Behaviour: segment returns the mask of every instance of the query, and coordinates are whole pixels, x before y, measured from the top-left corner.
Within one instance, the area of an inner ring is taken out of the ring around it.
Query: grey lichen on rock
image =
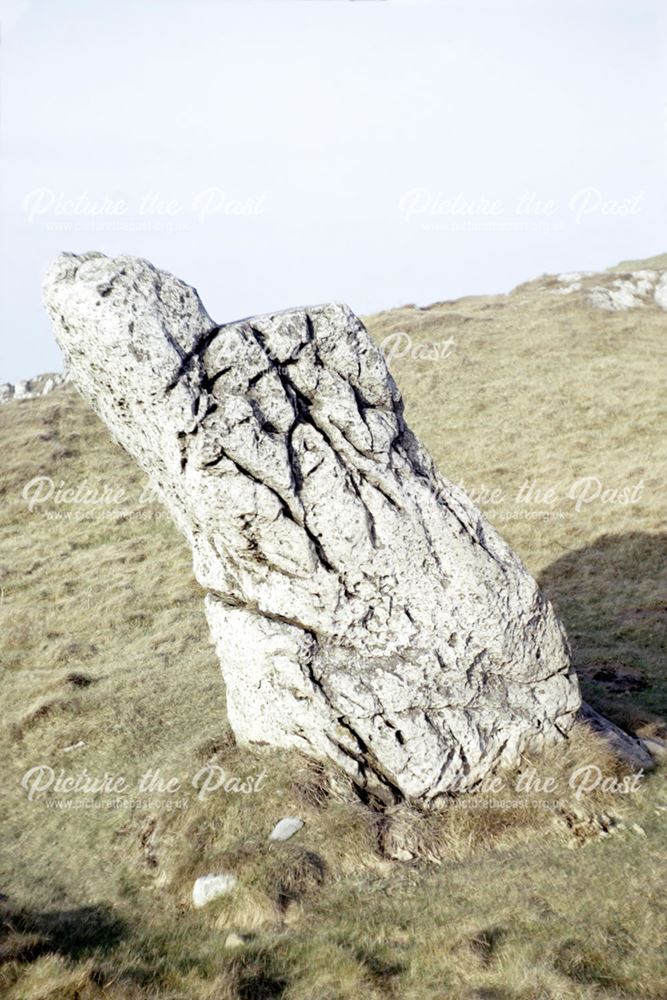
[[[289,310],[222,325],[212,322],[194,289],[140,258],[63,254],[46,275],[45,298],[72,381],[124,447],[146,471],[192,548],[195,575],[206,591],[206,612],[226,683],[229,720],[240,742],[293,748],[342,766],[358,785],[385,802],[442,803],[451,792],[470,789],[499,764],[515,762],[523,750],[565,738],[579,708],[580,697],[563,628],[523,564],[461,490],[442,478],[405,421],[400,393],[361,321],[344,305],[330,304]]]

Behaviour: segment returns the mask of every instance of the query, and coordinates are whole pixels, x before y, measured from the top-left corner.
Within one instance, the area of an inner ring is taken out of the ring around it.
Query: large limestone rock
[[[119,441],[147,472],[192,547],[195,575],[207,592],[206,611],[226,682],[229,719],[240,742],[298,748],[315,757],[335,760],[372,794],[390,803],[403,798],[424,805],[445,801],[447,793],[472,787],[501,762],[514,762],[523,749],[564,738],[581,703],[562,627],[526,569],[461,490],[442,478],[404,420],[400,394],[361,322],[345,306],[332,304],[282,312],[218,326],[209,318],[194,289],[140,259],[89,254],[60,256],[46,277],[45,298],[72,380]]]

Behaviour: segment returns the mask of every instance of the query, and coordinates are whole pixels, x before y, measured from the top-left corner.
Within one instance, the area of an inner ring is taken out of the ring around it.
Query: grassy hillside
[[[69,386],[42,398],[0,406],[0,659],[4,696],[0,749],[6,770],[0,791],[0,995],[15,1000],[112,997],[229,1000],[346,1000],[652,998],[667,997],[667,780],[663,764],[626,796],[598,789],[577,800],[567,781],[575,767],[593,763],[609,776],[629,771],[582,727],[552,758],[523,761],[519,772],[555,778],[557,794],[513,788],[517,775],[506,777],[511,794],[470,798],[435,817],[374,813],[356,798],[346,781],[293,754],[252,752],[236,747],[225,716],[224,690],[185,545],[159,506],[143,495],[145,480]],[[652,302],[625,312],[604,312],[587,304],[586,289],[613,280],[610,273],[584,278],[574,290],[556,277],[538,278],[506,296],[468,298],[421,308],[408,306],[367,318],[369,332],[383,346],[405,400],[407,417],[449,479],[463,483],[544,586],[567,626],[586,698],[610,718],[650,738],[667,738],[667,554],[666,513],[667,315]],[[196,876],[224,870],[238,875],[235,892],[197,911],[189,898]],[[54,780],[79,775],[124,777],[125,791],[59,791]],[[209,764],[224,768],[229,788],[199,799],[192,778]],[[53,786],[30,801],[20,779],[36,767],[52,768]],[[298,814],[306,826],[286,844],[267,843],[275,821]],[[137,792],[139,779],[151,770],[154,786]],[[243,794],[233,779],[251,779],[255,791]],[[159,780],[179,779],[179,789],[158,788]],[[634,262],[612,270],[641,269],[652,262]]]

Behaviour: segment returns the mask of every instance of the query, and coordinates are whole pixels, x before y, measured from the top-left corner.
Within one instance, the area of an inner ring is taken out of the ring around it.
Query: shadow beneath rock
[[[551,564],[540,576],[539,583],[554,605],[567,630],[584,697],[594,708],[621,726],[647,736],[667,737],[667,669],[665,661],[667,646],[667,535],[635,532],[623,535],[604,535],[588,546],[568,553]]]

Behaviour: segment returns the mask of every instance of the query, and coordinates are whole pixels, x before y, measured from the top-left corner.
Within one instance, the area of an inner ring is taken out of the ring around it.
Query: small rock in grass
[[[249,939],[249,937],[240,935],[235,932],[230,932],[227,936],[225,942],[225,948],[229,949],[233,949],[244,946]]]
[[[192,895],[193,905],[197,908],[202,907],[216,898],[230,891],[235,887],[237,880],[233,874],[229,873],[224,873],[216,875],[211,874],[198,878],[195,882]]]
[[[269,837],[271,841],[283,842],[289,839],[303,827],[304,823],[300,818],[294,817],[285,817],[276,824]]]

